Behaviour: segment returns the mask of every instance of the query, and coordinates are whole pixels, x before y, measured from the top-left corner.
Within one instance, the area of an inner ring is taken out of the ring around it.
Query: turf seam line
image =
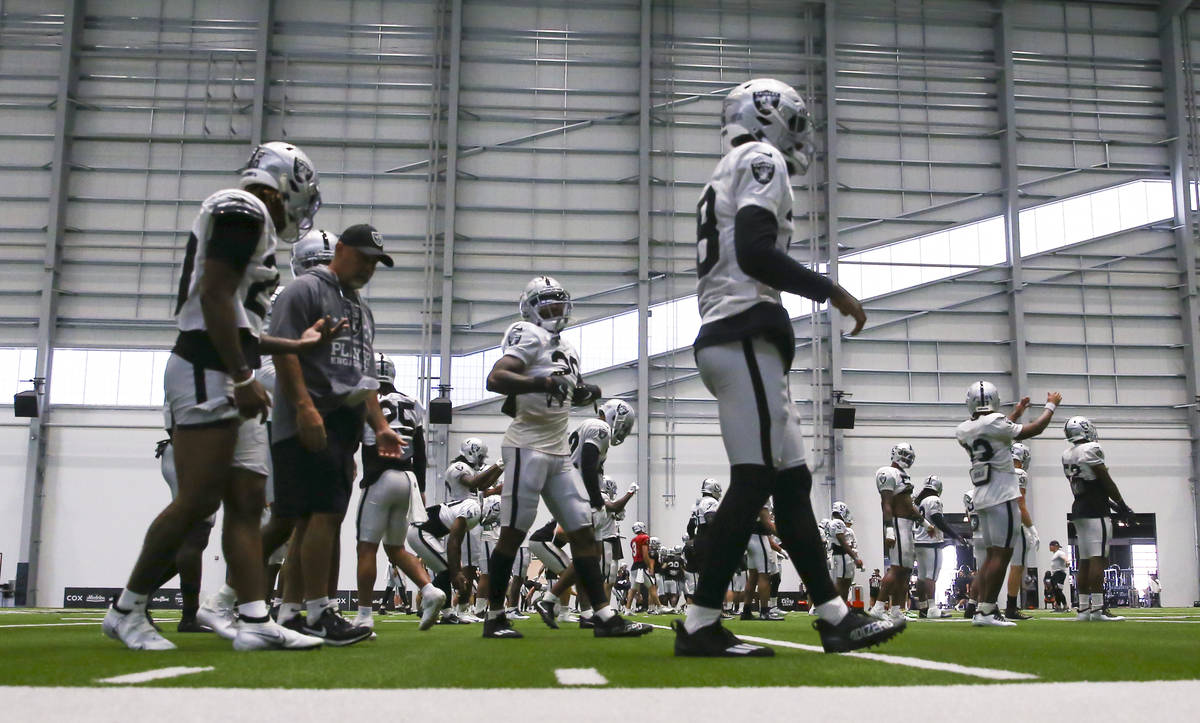
[[[599,686],[608,684],[608,680],[594,668],[564,668],[555,670],[555,675],[560,685],[579,686]]]
[[[212,666],[196,667],[174,666],[101,679],[97,679],[97,683],[120,684],[133,684],[182,676],[192,674],[211,671],[216,669]]]

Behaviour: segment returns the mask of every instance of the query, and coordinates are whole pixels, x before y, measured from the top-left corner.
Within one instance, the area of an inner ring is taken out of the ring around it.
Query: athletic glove
[[[885,540],[885,549],[893,546],[896,541],[896,535],[895,528],[889,525],[886,529],[884,538]]]
[[[632,482],[627,490],[627,494],[633,494],[637,492],[639,488],[638,484],[636,482]]]
[[[571,385],[562,375],[551,375],[546,377],[543,377],[547,396],[547,406],[551,407],[556,401],[558,406],[562,407],[571,394]]]
[[[1127,525],[1132,525],[1134,521],[1135,512],[1126,504],[1117,505],[1116,518]]]
[[[593,384],[584,383],[576,386],[573,393],[572,400],[572,406],[583,406],[593,403],[599,399],[602,393],[600,387]]]
[[[1031,524],[1023,529],[1026,545],[1036,553],[1040,547],[1040,538],[1035,527]]]

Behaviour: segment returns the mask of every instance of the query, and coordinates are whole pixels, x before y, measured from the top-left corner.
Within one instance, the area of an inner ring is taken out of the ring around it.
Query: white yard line
[[[107,678],[97,680],[96,682],[110,684],[133,684],[178,677],[187,675],[215,670],[213,666],[199,667],[192,667],[174,666]]]
[[[602,686],[608,684],[608,680],[594,668],[564,668],[555,670],[555,675],[560,685],[575,686]]]
[[[1038,680],[1036,675],[1005,670],[961,665],[910,657],[864,652],[852,652],[840,654],[845,656],[865,659],[890,664],[929,670],[953,673],[992,680]],[[754,636],[738,634],[741,639],[758,643],[812,652],[825,653],[822,647]],[[654,628],[669,629],[663,626],[651,624]]]
[[[1017,683],[1006,684],[839,687],[687,688],[588,688],[564,687],[521,689],[266,689],[143,687],[48,688],[44,687],[0,687],[0,700],[29,720],[128,723],[133,710],[143,717],[169,717],[172,722],[260,723],[265,720],[324,721],[345,717],[347,710],[403,710],[405,720],[439,720],[445,717],[447,699],[464,710],[487,710],[489,723],[528,723],[530,710],[570,710],[573,723],[609,722],[622,719],[711,720],[740,720],[746,717],[746,695],[752,695],[758,710],[800,709],[813,719],[867,719],[886,709],[889,723],[931,720],[928,706],[897,706],[897,700],[936,700],[945,711],[974,709],[973,723],[1012,723],[1014,699],[1030,710],[1070,710],[1076,719],[1103,721],[1146,719],[1147,702],[1151,700],[1155,719],[1166,721],[1193,720],[1200,695],[1200,681]]]
[[[94,625],[95,621],[90,622],[78,622],[56,623],[26,624],[12,624],[0,625],[0,628],[28,628],[51,627],[71,626]]]

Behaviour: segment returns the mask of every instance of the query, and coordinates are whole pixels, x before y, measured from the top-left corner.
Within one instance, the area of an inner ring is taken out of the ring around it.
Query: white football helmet
[[[813,156],[813,141],[812,124],[806,105],[794,88],[776,79],[759,78],[747,81],[734,88],[726,97],[723,104],[721,137],[723,153],[728,153],[735,145],[735,141],[745,136],[771,144],[784,155],[791,173],[801,175],[807,172]]]
[[[611,446],[617,446],[621,444],[633,428],[636,421],[635,412],[631,405],[620,399],[611,399],[600,405],[600,411],[603,415],[611,430]]]
[[[890,456],[891,462],[899,465],[901,469],[908,469],[915,461],[915,451],[909,443],[902,442],[897,444],[891,449]]]
[[[460,450],[461,456],[466,460],[468,464],[477,469],[480,468],[485,461],[488,452],[488,448],[485,442],[478,438],[471,437],[466,439],[461,443]]]
[[[632,528],[635,535],[641,534],[645,534],[647,530],[645,523],[638,521],[633,523]]]
[[[707,478],[702,481],[701,488],[701,492],[703,496],[710,496],[720,501],[722,494],[722,485],[714,479],[710,478]]]
[[[661,542],[658,537],[652,536],[649,540],[648,544],[650,550],[657,550],[661,548]]]
[[[963,500],[964,508],[969,512],[973,511],[974,507],[973,499],[974,491],[972,490],[968,490],[963,493]]]
[[[394,386],[395,382],[396,370],[394,363],[386,354],[380,352],[376,354],[376,364],[377,378],[380,383],[386,383]]]
[[[999,395],[995,386],[988,382],[981,380],[971,384],[967,390],[966,401],[969,413],[973,416],[978,413],[993,413],[999,411],[1000,401]]]
[[[544,275],[533,278],[526,286],[519,301],[519,311],[523,319],[556,334],[568,324],[572,309],[572,302],[569,294],[554,278]]]
[[[611,478],[606,475],[602,477],[601,486],[602,494],[610,500],[615,499],[617,495],[617,483]]]
[[[832,509],[832,513],[840,518],[848,525],[852,525],[852,515],[847,504],[841,501],[833,502]]]
[[[481,525],[485,527],[490,528],[499,522],[500,516],[501,504],[502,504],[500,495],[490,495],[484,498],[482,506]]]
[[[297,278],[313,267],[327,265],[332,261],[334,254],[334,248],[338,241],[338,235],[321,229],[311,229],[292,247],[290,265],[293,278]]]
[[[275,228],[280,239],[289,243],[295,242],[312,228],[313,217],[320,207],[321,199],[318,184],[318,175],[313,163],[303,151],[288,142],[272,141],[259,146],[254,150],[244,166],[239,171],[241,188],[245,189],[253,185],[262,185],[273,189],[279,193],[284,207],[285,223],[282,228]]]
[[[929,475],[925,480],[923,484],[923,488],[932,488],[937,496],[941,496],[943,489],[943,483],[937,475]]]
[[[1027,469],[1031,459],[1031,451],[1027,445],[1018,442],[1011,445],[1011,450],[1014,460],[1020,463],[1022,469]]]
[[[1098,433],[1096,427],[1088,418],[1081,416],[1073,416],[1067,420],[1064,426],[1064,430],[1066,439],[1076,444],[1098,440]]]

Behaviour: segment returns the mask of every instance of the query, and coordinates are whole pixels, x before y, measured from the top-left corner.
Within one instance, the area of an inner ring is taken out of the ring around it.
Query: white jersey
[[[849,554],[848,550],[843,549],[839,551],[835,548],[842,547],[838,539],[839,534],[845,536],[845,539],[850,540],[849,528],[842,519],[835,518],[830,518],[826,525],[826,536],[827,548],[834,554]]]
[[[464,479],[473,476],[476,471],[466,462],[460,459],[452,463],[446,470],[443,477],[444,501],[453,502],[469,498],[478,499],[476,491],[465,484]]]
[[[700,529],[708,523],[708,516],[715,513],[719,506],[719,500],[707,495],[702,497],[697,502],[693,508],[691,515],[697,529]]]
[[[974,503],[976,509],[985,509],[1018,498],[1021,494],[1010,448],[1022,430],[1022,425],[1016,424],[1000,413],[991,413],[960,423],[956,430],[957,441],[968,453],[971,459],[970,478],[975,488]]]
[[[1108,493],[1100,484],[1096,469],[1106,465],[1104,453],[1098,442],[1091,441],[1072,446],[1064,451],[1061,458],[1065,475],[1069,482],[1074,499],[1071,512],[1074,517],[1099,518],[1107,517],[1110,513]]]
[[[929,532],[925,525],[914,525],[914,540],[916,544],[940,544],[944,542],[944,533],[939,529],[935,528],[933,533]],[[933,515],[944,513],[942,498],[936,495],[930,495],[921,500],[917,505],[918,510],[922,512],[926,520],[931,520]]]
[[[604,506],[599,509],[593,510],[592,516],[596,539],[602,540],[619,536],[618,525],[619,518],[624,517],[623,512],[611,512]],[[604,495],[605,502],[614,502],[615,496],[611,498]]]
[[[1053,553],[1050,562],[1050,568],[1051,572],[1067,572],[1070,566],[1070,562],[1067,554],[1065,550],[1060,548],[1057,552]]]
[[[534,449],[547,454],[566,455],[570,453],[567,435],[568,418],[570,409],[570,394],[582,381],[579,371],[578,353],[565,339],[531,323],[517,322],[506,331],[501,349],[503,355],[515,357],[525,364],[524,374],[530,376],[559,375],[569,383],[568,398],[565,402],[550,401],[547,394],[540,392],[510,395],[502,409],[513,418],[501,443],[505,446]]]
[[[481,522],[482,512],[480,504],[475,498],[471,497],[460,501],[438,505],[436,520],[449,532],[456,519],[461,518],[465,520],[468,531],[478,526]]]
[[[609,425],[603,420],[597,417],[585,420],[569,435],[569,440],[571,459],[575,467],[581,469],[583,448],[586,443],[592,445],[599,451],[599,465],[602,470],[605,462],[611,439],[611,431]]]
[[[734,316],[762,302],[781,304],[781,292],[750,277],[738,264],[734,235],[736,214],[741,208],[755,204],[776,216],[778,226],[776,246],[786,252],[790,244],[793,231],[792,209],[793,195],[786,163],[781,152],[766,142],[751,142],[735,147],[721,159],[703,191],[698,207],[698,223],[700,230],[697,249],[698,299],[702,325]]]
[[[401,450],[402,457],[399,461],[410,459],[413,454],[413,437],[417,429],[424,425],[424,411],[419,401],[399,392],[392,392],[385,394],[379,394],[378,399],[383,415],[389,426],[401,439],[405,445]],[[376,442],[374,431],[368,423],[364,427],[363,446],[375,446]]]
[[[852,528],[848,527],[844,533],[845,539],[849,547],[847,553],[853,552],[857,554],[857,545],[855,533]]]
[[[237,327],[245,330],[256,339],[261,336],[273,293],[280,279],[275,260],[277,236],[269,211],[259,198],[241,189],[226,189],[213,194],[204,201],[193,225],[186,249],[176,306],[177,327],[182,332],[206,331],[199,292],[207,259],[229,255],[248,259],[236,292],[235,319]],[[219,234],[222,227],[234,230],[214,242],[214,230]],[[220,244],[222,250],[219,254],[213,244]]]
[[[895,496],[913,492],[913,487],[909,474],[904,470],[891,466],[878,468],[875,475],[877,490],[881,493],[889,490]]]

